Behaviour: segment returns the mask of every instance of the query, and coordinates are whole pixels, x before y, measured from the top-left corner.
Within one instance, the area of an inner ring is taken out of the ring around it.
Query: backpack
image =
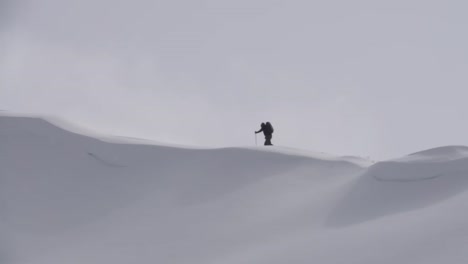
[[[266,131],[268,131],[271,135],[274,131],[274,129],[270,122],[267,122],[265,127]]]

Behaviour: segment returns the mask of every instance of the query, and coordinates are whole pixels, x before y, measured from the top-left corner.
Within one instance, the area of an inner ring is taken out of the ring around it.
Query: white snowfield
[[[182,148],[112,140],[102,140],[68,131],[37,117],[21,117],[2,114],[0,118],[0,264],[11,264],[272,264],[468,264],[468,148],[460,146],[444,147],[416,153],[403,158],[374,164],[358,158],[329,156],[276,147],[262,147],[214,149]]]

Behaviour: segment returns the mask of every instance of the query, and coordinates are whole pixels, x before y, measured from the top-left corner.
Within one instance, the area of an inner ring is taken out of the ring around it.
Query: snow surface
[[[453,264],[468,264],[468,147],[450,146],[420,152],[399,159],[374,163],[355,157],[339,157],[278,147],[257,147],[214,149],[198,149],[129,141],[79,133],[43,119],[2,113],[0,117],[0,264],[113,264],[148,263],[173,264],[237,264],[241,263],[270,264],[345,264],[444,263]]]

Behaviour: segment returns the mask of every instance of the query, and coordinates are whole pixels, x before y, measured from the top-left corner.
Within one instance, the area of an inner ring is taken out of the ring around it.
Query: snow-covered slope
[[[38,118],[2,115],[0,119],[0,262],[7,264],[100,264],[155,263],[168,264],[253,263],[258,264],[311,263],[330,264],[351,263],[368,264],[383,263],[468,263],[468,147],[445,147],[413,154],[401,159],[374,164],[355,157],[338,157],[277,147],[270,148],[260,147],[216,149],[197,149],[145,144],[120,140],[91,137],[69,131]]]

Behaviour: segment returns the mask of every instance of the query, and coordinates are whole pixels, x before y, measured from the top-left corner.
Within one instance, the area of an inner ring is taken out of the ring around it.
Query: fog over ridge
[[[151,138],[158,140],[205,146],[254,145],[254,132],[262,121],[271,121],[276,129],[273,144],[325,151],[330,153],[369,156],[380,159],[397,156],[442,145],[466,145],[466,86],[468,82],[465,76],[468,66],[467,37],[463,34],[467,19],[463,13],[468,4],[458,1],[394,1],[390,2],[354,1],[256,1],[155,1],[141,0],[131,1],[87,0],[71,2],[55,0],[2,0],[0,6],[0,108],[12,111],[54,114],[106,133]]]

